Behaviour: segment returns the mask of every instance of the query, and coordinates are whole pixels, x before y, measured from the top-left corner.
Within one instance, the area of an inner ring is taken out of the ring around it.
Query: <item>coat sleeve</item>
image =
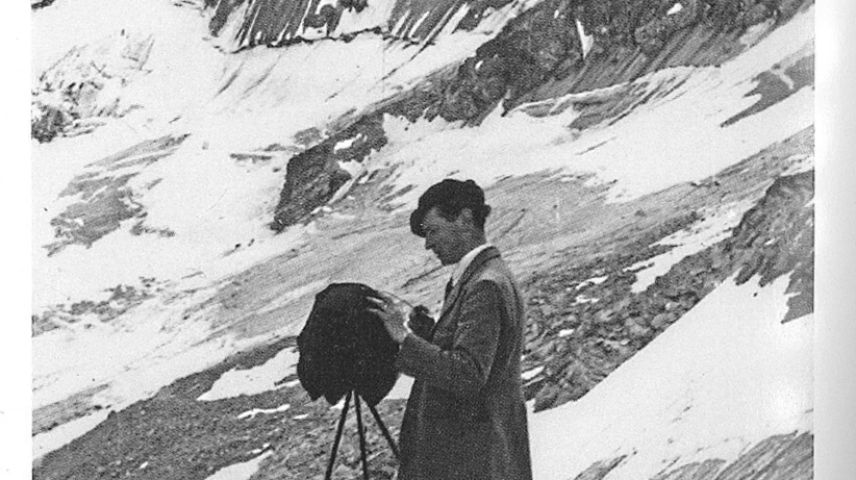
[[[396,365],[402,372],[431,385],[448,391],[459,397],[469,397],[477,394],[487,381],[498,346],[502,323],[500,311],[502,297],[498,286],[491,281],[484,280],[477,283],[467,295],[461,299],[463,303],[458,314],[457,327],[453,334],[452,348],[445,350],[416,335],[408,334],[399,350]]]

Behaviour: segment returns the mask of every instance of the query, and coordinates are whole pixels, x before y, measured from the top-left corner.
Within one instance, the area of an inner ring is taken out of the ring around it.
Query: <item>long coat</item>
[[[400,435],[401,455],[400,480],[528,480],[532,477],[526,412],[522,388],[520,366],[524,318],[522,298],[511,274],[495,248],[489,247],[478,254],[447,297],[440,317],[430,333],[424,338],[410,334],[405,338],[396,360],[397,368],[415,379],[407,404]]]

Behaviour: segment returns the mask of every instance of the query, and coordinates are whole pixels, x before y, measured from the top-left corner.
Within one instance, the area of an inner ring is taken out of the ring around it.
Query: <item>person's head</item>
[[[491,210],[490,206],[485,204],[483,190],[472,180],[463,181],[446,179],[428,188],[419,200],[417,209],[411,214],[410,221],[411,230],[415,235],[425,238],[425,248],[433,251],[444,266],[456,263],[469,251],[485,242],[484,226],[485,221]]]

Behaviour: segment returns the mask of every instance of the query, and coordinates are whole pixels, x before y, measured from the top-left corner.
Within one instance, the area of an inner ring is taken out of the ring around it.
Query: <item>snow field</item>
[[[347,44],[330,40],[278,49],[258,48],[227,56],[205,40],[204,20],[188,9],[178,9],[165,2],[83,0],[36,12],[36,34],[60,29],[60,24],[70,18],[95,22],[85,37],[70,37],[59,43],[53,36],[37,49],[45,59],[35,65],[48,65],[71,46],[100,41],[124,28],[156,38],[144,75],[121,90],[122,104],[144,107],[120,119],[106,119],[107,125],[86,136],[57,139],[48,144],[34,144],[34,231],[35,304],[37,311],[51,304],[106,297],[103,290],[121,283],[134,285],[141,276],[175,280],[204,271],[203,279],[214,280],[217,272],[233,272],[282,252],[299,233],[285,240],[268,229],[289,157],[304,147],[294,144],[293,136],[303,130],[322,127],[352,109],[359,111],[406,88],[429,73],[468,56],[489,35],[495,34],[513,12],[510,7],[493,13],[473,32],[444,33],[436,44],[416,55],[417,49],[400,42],[389,42],[375,35],[361,35]],[[79,196],[59,198],[60,193],[85,165],[146,139],[187,133],[192,134],[175,153],[142,170],[122,172],[138,174],[127,185],[146,212],[145,226],[174,232],[172,237],[130,235],[131,220],[88,248],[73,246],[48,259],[42,247],[54,241],[53,219]],[[276,143],[287,150],[270,153],[271,160],[248,166],[230,157],[230,153],[258,151]],[[237,244],[246,247],[252,240],[254,248],[231,252]],[[104,18],[90,18],[93,11],[104,12]],[[223,261],[225,253],[236,253]]]
[[[102,409],[33,437],[34,458],[59,448],[98,425],[110,411],[118,411],[137,401],[154,395],[160,388],[185,375],[209,367],[234,353],[251,347],[257,340],[238,340],[227,334],[209,341],[212,331],[203,311],[186,319],[179,317],[183,309],[202,302],[207,292],[200,292],[199,296],[175,300],[166,305],[150,302],[140,306],[130,318],[122,318],[109,323],[74,329],[54,329],[32,339],[33,398],[31,407],[35,410],[97,385],[107,385],[105,389],[94,395],[91,401]]]
[[[200,40],[190,44],[176,40],[200,21],[187,11],[156,2],[145,8],[125,0],[109,5],[135,13],[157,37],[150,62],[153,73],[132,85],[126,98],[133,100],[135,91],[146,112],[173,111],[172,98],[190,98],[186,114],[173,129],[194,134],[178,152],[152,166],[131,181],[131,189],[148,214],[145,225],[176,232],[173,238],[133,237],[125,227],[96,242],[90,249],[73,246],[51,259],[35,254],[38,285],[44,279],[47,287],[35,290],[36,307],[73,299],[104,297],[103,289],[144,276],[176,279],[215,263],[235,246],[254,241],[254,251],[274,237],[267,229],[288,154],[276,155],[264,168],[239,165],[227,153],[260,148],[282,140],[299,129],[326,123],[352,106],[366,106],[430,72],[466,55],[470,47],[445,47],[442,40],[415,62],[408,63],[410,52],[372,37],[354,39],[345,49],[319,44],[281,50],[255,49],[227,59]],[[536,120],[518,111],[506,117],[491,116],[480,129],[460,129],[441,121],[412,126],[394,118],[386,121],[392,144],[372,158],[372,166],[403,166],[394,179],[397,187],[418,186],[405,196],[408,208],[424,188],[445,176],[471,177],[488,186],[500,176],[525,174],[555,168],[596,174],[596,182],[615,182],[609,198],[624,201],[680,182],[703,178],[809,125],[813,93],[807,88],[764,111],[724,129],[719,124],[755,100],[743,97],[752,87],[751,78],[783,56],[800,50],[810,41],[812,9],[777,30],[744,55],[718,69],[671,69],[643,79],[654,87],[680,78],[687,83],[668,97],[644,106],[609,129],[591,129],[576,135],[564,128],[577,114],[573,111]],[[36,149],[34,165],[37,181],[34,209],[37,252],[54,237],[48,221],[73,199],[50,202],[83,165],[123,144],[107,138],[123,131],[121,124],[110,128],[111,136],[94,134],[85,139],[64,139]],[[106,7],[96,0],[80,0],[88,11],[77,11],[72,3],[60,11],[75,18]],[[46,29],[57,25],[56,10],[47,8],[34,24]],[[326,65],[337,65],[343,73],[326,77],[330,84],[320,85],[317,73]],[[113,21],[92,26],[90,36],[114,31],[123,24]],[[279,241],[274,248],[251,256],[243,265],[262,260],[285,246]],[[463,43],[457,33],[441,37],[447,45]],[[59,45],[50,42],[41,50],[59,55]],[[663,133],[679,130],[683,133],[663,143]],[[196,77],[220,79],[200,86]],[[133,259],[117,252],[146,252]],[[403,64],[413,68],[385,76]],[[227,83],[231,86],[219,95],[213,92]],[[195,94],[185,95],[174,88],[186,88]],[[429,63],[424,55],[441,55]],[[86,275],[86,270],[98,270],[100,275]],[[474,33],[467,38],[484,40]],[[124,122],[133,131],[131,119]]]
[[[294,228],[276,237],[267,228],[297,132],[319,128],[353,108],[358,111],[409,87],[425,75],[464,58],[504,24],[502,10],[476,32],[443,33],[432,47],[421,52],[369,36],[356,38],[344,48],[333,40],[281,50],[258,48],[228,57],[204,41],[206,22],[190,10],[173,8],[169,1],[79,0],[61,3],[33,14],[34,77],[75,44],[97,41],[122,29],[156,36],[147,74],[124,88],[121,101],[144,107],[89,134],[33,146],[34,300],[36,311],[53,304],[106,298],[105,288],[120,284],[135,285],[143,275],[170,281],[170,291],[202,287],[305,242],[311,231]],[[679,455],[682,461],[717,456],[729,459],[767,435],[811,427],[810,316],[781,326],[785,282],[763,288],[726,283],[579,402],[531,416],[536,479],[572,477],[596,460],[637,450],[609,478],[638,478],[663,467],[661,460]],[[609,201],[628,201],[675,184],[704,178],[812,124],[813,89],[804,89],[768,109],[723,129],[719,124],[756,102],[753,77],[786,56],[804,50],[812,41],[813,8],[777,30],[746,53],[719,68],[674,68],[639,79],[655,91],[682,80],[685,84],[666,96],[649,102],[612,126],[575,132],[566,128],[579,114],[573,110],[537,119],[518,109],[503,117],[497,110],[476,130],[441,121],[410,124],[388,117],[384,123],[391,142],[355,172],[394,167],[393,187],[417,186],[402,197],[409,209],[427,186],[447,176],[474,179],[487,188],[503,175],[520,175],[547,170],[595,174],[594,183],[612,183]],[[33,407],[45,406],[97,384],[109,385],[94,401],[117,410],[149,395],[177,378],[202,369],[251,344],[224,336],[200,344],[213,333],[204,314],[182,321],[180,313],[212,294],[209,289],[183,298],[150,301],[109,324],[89,322],[44,333],[33,339]],[[54,239],[50,221],[76,198],[56,198],[83,166],[143,140],[184,132],[192,135],[174,154],[139,172],[128,184],[147,213],[145,225],[174,231],[174,237],[130,234],[130,221],[89,248],[73,245],[49,259],[41,247]],[[207,400],[273,389],[270,374],[253,369],[222,376]],[[34,437],[34,453],[52,451],[97,425],[107,408]],[[720,237],[725,226],[711,224],[696,237],[675,236],[683,249],[640,273],[650,275]],[[288,149],[258,164],[238,161],[228,154],[260,150],[276,142]],[[402,376],[390,398],[406,398],[411,380]],[[265,454],[246,464],[250,475]],[[337,73],[318,77],[334,65]],[[684,348],[688,344],[718,348]]]
[[[593,184],[610,184],[609,202],[626,202],[680,183],[704,179],[813,124],[813,88],[804,88],[767,109],[725,127],[720,125],[758,101],[758,95],[747,95],[755,86],[754,77],[785,58],[812,48],[813,7],[773,32],[744,54],[718,67],[691,68],[684,67],[662,70],[636,80],[650,91],[661,91],[683,83],[669,93],[637,107],[635,111],[607,128],[595,127],[579,132],[566,128],[579,115],[572,107],[552,116],[532,117],[525,113],[526,104],[503,116],[496,110],[477,128],[462,128],[441,120],[412,123],[387,117],[384,126],[391,140],[384,150],[371,157],[368,169],[399,168],[390,181],[395,191],[411,185],[417,187],[397,200],[406,203],[402,208],[412,208],[423,189],[446,177],[471,178],[487,187],[503,176],[558,170],[558,175],[594,173]],[[566,101],[600,94],[596,91],[567,96]],[[602,93],[607,94],[618,87],[607,87]]]
[[[175,40],[173,49],[165,54],[164,58],[173,58],[187,60],[183,51],[206,36],[206,23],[199,18],[198,12],[187,8],[177,8],[168,0],[154,0],[147,2],[136,2],[132,0],[75,0],[71,2],[58,2],[46,8],[33,12],[32,31],[32,58],[31,65],[34,76],[38,75],[63,55],[71,46],[90,43],[114,33],[138,31],[147,31],[156,35],[159,41]]]
[[[785,324],[779,323],[786,311],[788,277],[784,276],[764,288],[757,286],[757,278],[738,286],[730,278],[705,298],[678,321],[579,400],[530,416],[530,428],[535,478],[541,480],[573,478],[595,462],[623,455],[629,455],[607,478],[611,480],[651,478],[675,461],[674,466],[714,458],[732,461],[756,443],[772,435],[812,429],[812,362],[813,314]]]
[[[172,308],[191,305],[192,299],[166,306],[152,303],[140,306],[136,312],[143,321],[132,323],[121,321],[102,324],[98,323],[78,329],[55,329],[33,338],[33,407],[37,408],[62,400],[66,395],[89,388],[101,382],[115,382],[126,385],[118,390],[134,389],[135,380],[129,371],[134,366],[145,364],[151,369],[158,358],[174,362],[182,351],[206,336],[207,327],[204,322],[180,322],[174,318]],[[107,400],[113,396],[109,391],[97,394]],[[185,353],[199,355],[205,350],[198,348]]]
[[[256,150],[278,142],[289,148],[290,137],[302,129],[323,125],[353,107],[362,108],[401,90],[430,72],[462,58],[501,27],[510,11],[501,12],[476,31],[446,36],[408,65],[416,51],[372,37],[358,37],[345,48],[333,41],[278,50],[258,48],[229,57],[206,41],[205,21],[190,9],[176,9],[167,1],[81,0],[59,4],[34,13],[34,78],[74,45],[97,43],[125,29],[129,34],[154,36],[155,42],[144,75],[120,91],[123,104],[143,106],[122,119],[106,119],[106,124],[91,134],[33,145],[33,197],[35,310],[83,299],[98,301],[110,296],[106,289],[120,284],[135,286],[143,276],[168,281],[170,291],[204,287],[206,292],[178,302],[147,302],[108,324],[92,321],[48,332],[33,340],[34,409],[97,384],[110,385],[92,401],[115,410],[148,396],[175,379],[208,366],[244,347],[229,337],[198,343],[212,333],[202,314],[196,321],[178,321],[182,311],[211,293],[209,287],[219,279],[301,244],[306,232],[297,227],[275,237],[267,227],[284,175],[285,163],[294,150],[271,154],[271,159],[258,165],[238,162],[229,153]],[[171,155],[136,173],[128,185],[147,213],[145,226],[172,231],[175,236],[131,235],[129,221],[88,248],[72,245],[49,259],[42,247],[55,239],[50,221],[79,197],[58,198],[61,191],[91,163],[144,140],[187,133],[192,135]],[[35,437],[37,456],[59,447],[97,425],[105,414],[95,413]],[[247,391],[224,380],[210,397]],[[312,292],[318,281],[284,295],[279,304]],[[339,75],[318,76],[331,65],[336,65]],[[86,27],[81,29],[63,28],[70,22]],[[76,72],[66,72],[71,82]]]

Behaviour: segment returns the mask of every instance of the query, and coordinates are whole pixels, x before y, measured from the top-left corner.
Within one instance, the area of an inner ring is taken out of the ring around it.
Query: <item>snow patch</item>
[[[258,414],[269,414],[283,412],[291,408],[290,404],[284,404],[272,409],[255,409],[249,410],[241,413],[236,417],[239,419],[251,419],[255,418]]]
[[[426,10],[424,14],[416,21],[410,29],[408,33],[408,37],[409,36],[418,31],[418,30],[430,14],[432,10],[428,9],[430,10]]]
[[[85,434],[93,429],[106,419],[109,414],[108,410],[100,410],[100,411],[81,417],[58,426],[48,431],[33,436],[32,441],[32,451],[33,459],[37,459],[48,453],[61,447],[70,442],[74,439]]]
[[[275,382],[286,376],[295,373],[299,354],[296,350],[288,348],[281,351],[274,357],[261,365],[250,369],[233,369],[226,372],[215,382],[210,389],[198,397],[197,401],[213,401],[243,395],[253,395],[277,388]]]
[[[334,148],[334,152],[341,150],[350,148],[354,143],[357,140],[362,136],[357,134],[357,136],[337,142]]]
[[[591,50],[594,42],[594,38],[593,35],[587,35],[579,19],[575,19],[576,26],[579,39],[580,39],[583,56],[584,59]]]
[[[746,48],[755,44],[774,26],[776,21],[775,18],[770,18],[760,23],[750,26],[743,34],[739,39],[740,43]]]
[[[575,302],[578,303],[584,304],[591,303],[596,303],[600,300],[598,298],[590,297],[584,294],[582,294],[575,297]]]
[[[580,289],[590,285],[599,285],[608,279],[608,275],[603,276],[593,277],[580,282],[575,289]]]
[[[206,478],[206,480],[245,480],[250,478],[259,468],[260,463],[274,453],[269,449],[268,451],[248,461],[227,466],[219,470],[212,475]]]
[[[652,245],[674,245],[672,249],[664,253],[637,263],[625,269],[625,271],[642,270],[636,272],[637,279],[631,287],[632,293],[639,293],[645,291],[659,277],[669,272],[672,267],[683,259],[699,252],[727,238],[733,228],[737,226],[745,213],[755,204],[751,201],[745,201],[722,207],[718,210],[705,214],[705,220],[691,225],[660,240]]]
[[[351,181],[353,181],[359,177],[363,173],[365,169],[362,163],[353,159],[352,161],[339,161],[338,163],[339,167],[346,171],[351,177]]]
[[[683,6],[680,2],[676,3],[668,10],[666,14],[669,15],[673,15],[678,13],[682,11],[683,10]]]
[[[522,373],[521,376],[522,380],[527,381],[535,377],[539,374],[544,370],[544,366],[541,366],[537,367]]]

